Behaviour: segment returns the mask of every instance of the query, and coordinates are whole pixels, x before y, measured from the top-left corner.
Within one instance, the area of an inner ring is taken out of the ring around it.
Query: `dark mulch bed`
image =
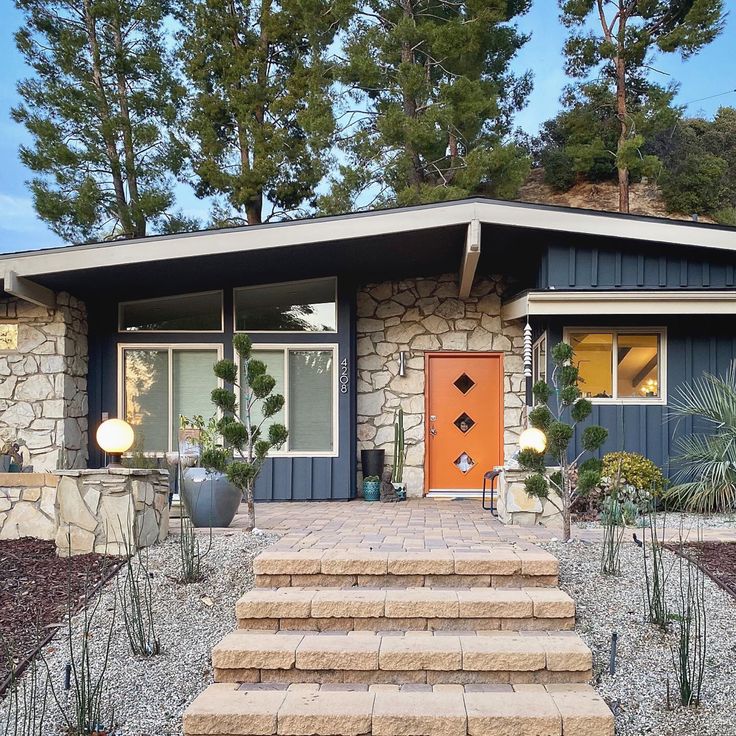
[[[117,566],[117,560],[96,554],[81,555],[70,558],[57,558],[54,542],[28,538],[0,541],[0,694],[7,677],[12,673],[5,652],[10,651],[15,667],[22,664],[36,650],[39,639],[44,640],[62,623],[69,608],[77,611],[84,602],[86,595],[94,592],[102,579],[107,577]]]
[[[726,591],[736,598],[736,542],[717,542],[700,542],[684,544],[685,555],[697,563],[705,573]],[[679,545],[665,545],[674,552],[679,552]]]

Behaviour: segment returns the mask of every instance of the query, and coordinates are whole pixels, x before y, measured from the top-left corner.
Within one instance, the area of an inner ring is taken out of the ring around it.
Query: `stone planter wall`
[[[504,524],[530,527],[541,525],[547,527],[562,528],[562,517],[560,511],[553,503],[529,496],[525,491],[524,482],[529,473],[523,470],[505,468],[497,482],[496,504],[499,518]],[[553,499],[559,508],[563,505],[558,494],[554,494]]]
[[[0,473],[0,540],[29,536],[46,540],[54,540],[58,526],[55,506],[58,477],[52,474],[38,473]]]
[[[0,322],[18,323],[18,349],[0,353],[0,437],[19,438],[26,444],[34,471],[47,471],[63,468],[85,467],[87,459],[88,410],[87,385],[88,352],[86,307],[83,303],[66,293],[57,295],[57,308],[52,310],[17,299],[0,300]]]
[[[59,471],[54,474],[32,473],[0,474],[0,539],[14,539],[25,536],[56,541],[57,553],[62,556],[94,552],[113,555],[125,554],[127,545],[134,550],[136,541],[143,547],[162,541],[168,535],[169,515],[168,497],[169,493],[168,470],[101,469]]]
[[[57,493],[57,500],[59,528],[56,537],[57,550],[60,555],[94,552],[114,555],[125,554],[127,548],[146,547],[163,540],[168,535],[169,517],[168,497],[169,493],[168,470],[142,470],[121,468],[114,469],[58,471],[60,477]]]
[[[385,448],[388,463],[392,455],[394,411],[399,406],[403,406],[407,454],[404,474],[408,495],[421,496],[424,486],[425,423],[424,418],[424,351],[495,351],[504,353],[504,439],[506,459],[510,459],[518,449],[518,437],[522,429],[524,400],[523,347],[523,325],[518,322],[503,322],[500,317],[501,295],[504,289],[502,277],[478,278],[468,299],[459,300],[457,275],[447,274],[434,278],[421,278],[368,285],[358,293],[357,350],[357,372],[358,454],[362,448]],[[400,350],[408,353],[406,376],[399,376],[398,358]]]

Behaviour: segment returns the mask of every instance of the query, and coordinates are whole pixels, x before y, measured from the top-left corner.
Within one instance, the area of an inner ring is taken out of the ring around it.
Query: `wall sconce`
[[[98,428],[96,434],[96,439],[98,444],[103,451],[109,455],[109,462],[107,466],[109,468],[121,467],[121,458],[122,454],[129,450],[134,441],[134,432],[131,426],[123,420],[119,419],[109,419],[101,424]]]
[[[406,374],[406,351],[399,351],[399,361],[398,359],[399,366],[399,376],[403,378]]]
[[[547,439],[545,433],[536,428],[530,427],[522,432],[519,439],[519,445],[521,450],[531,450],[539,454],[544,453],[547,445]]]

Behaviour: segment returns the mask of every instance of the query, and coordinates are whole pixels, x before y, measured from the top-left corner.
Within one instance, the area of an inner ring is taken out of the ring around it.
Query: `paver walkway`
[[[237,628],[213,649],[214,683],[192,703],[183,716],[185,736],[252,736],[259,734],[294,736],[613,736],[613,715],[590,685],[592,654],[574,631],[575,602],[558,588],[559,564],[555,557],[532,544],[530,530],[505,528],[474,502],[411,501],[392,505],[357,503],[262,504],[257,508],[258,527],[279,533],[281,539],[254,560],[255,586],[236,603]]]

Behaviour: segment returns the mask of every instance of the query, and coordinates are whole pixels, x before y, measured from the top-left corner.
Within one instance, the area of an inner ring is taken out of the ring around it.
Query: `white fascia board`
[[[481,228],[480,223],[477,219],[473,219],[468,225],[462,261],[460,266],[459,285],[459,294],[460,298],[464,299],[469,297],[473,284],[481,252]]]
[[[52,273],[118,265],[239,252],[243,252],[352,239],[359,248],[361,238],[404,232],[410,232],[469,223],[474,217],[475,203],[469,202],[449,207],[431,207],[426,209],[392,210],[366,215],[362,212],[350,217],[329,218],[251,227],[234,231],[228,229],[129,241],[123,240],[104,244],[61,248],[37,253],[20,254],[0,260],[0,275],[12,271],[25,275]]]
[[[598,315],[704,315],[717,314],[736,315],[736,290],[683,291],[634,291],[618,292],[596,291],[558,292],[554,291],[528,292],[505,303],[502,308],[502,315],[505,320],[522,319],[528,317]]]
[[[71,246],[43,251],[0,256],[0,276],[11,270],[26,276],[136,263],[186,258],[207,255],[322,243],[341,240],[352,241],[351,247],[361,247],[360,238],[470,224],[475,219],[481,224],[497,225],[604,237],[736,251],[736,229],[692,225],[686,222],[668,221],[559,208],[472,199],[432,205],[248,227],[240,229],[201,232],[80,246]]]

